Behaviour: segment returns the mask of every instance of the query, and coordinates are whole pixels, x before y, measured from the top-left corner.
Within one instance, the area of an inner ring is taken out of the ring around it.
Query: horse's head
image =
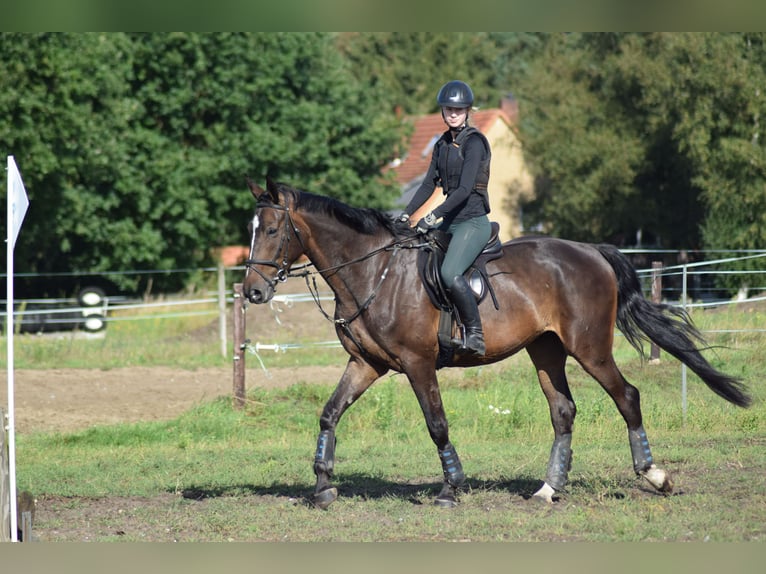
[[[298,231],[292,219],[291,212],[295,203],[295,197],[267,178],[267,186],[265,190],[248,180],[248,184],[256,202],[255,214],[249,225],[250,241],[250,251],[246,264],[246,271],[242,291],[249,301],[255,304],[261,304],[270,301],[276,290],[276,283],[285,281],[291,264],[304,253],[304,247]]]

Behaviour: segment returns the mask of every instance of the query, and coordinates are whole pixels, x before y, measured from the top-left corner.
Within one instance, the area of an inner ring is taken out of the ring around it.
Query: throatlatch
[[[332,475],[334,464],[334,454],[336,442],[334,431],[330,430],[322,430],[319,434],[314,463],[314,470],[315,474],[322,472]]]
[[[446,448],[438,451],[439,456],[442,464],[445,480],[449,484],[454,487],[458,487],[464,484],[465,478],[461,463],[454,447],[448,442]]]
[[[568,473],[571,469],[572,455],[571,445],[572,437],[572,433],[567,433],[556,437],[552,447],[545,481],[554,489],[558,491],[562,490],[566,484],[568,479]]]

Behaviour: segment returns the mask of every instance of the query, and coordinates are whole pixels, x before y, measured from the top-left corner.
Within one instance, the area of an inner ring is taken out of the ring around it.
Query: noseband
[[[302,250],[305,251],[299,230],[295,225],[292,220],[289,207],[277,205],[269,202],[264,202],[260,207],[267,207],[276,210],[285,212],[284,227],[279,247],[275,255],[274,259],[269,260],[263,259],[247,259],[244,263],[246,270],[246,277],[251,270],[257,273],[268,285],[271,289],[275,289],[277,282],[285,282],[288,277],[289,267],[288,256],[290,237],[289,228],[291,227],[293,232],[301,245]],[[274,267],[277,271],[276,280],[269,279],[264,273],[254,266],[261,265],[270,267]],[[251,244],[250,255],[252,255],[254,243],[254,235],[251,239]],[[253,236],[255,233],[255,229],[253,229]]]

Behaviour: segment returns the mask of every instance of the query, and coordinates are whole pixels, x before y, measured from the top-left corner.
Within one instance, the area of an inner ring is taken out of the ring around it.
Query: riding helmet
[[[464,82],[457,80],[452,80],[443,85],[439,91],[437,97],[437,103],[442,107],[446,106],[458,108],[467,108],[473,106],[474,97],[473,93],[469,85]]]

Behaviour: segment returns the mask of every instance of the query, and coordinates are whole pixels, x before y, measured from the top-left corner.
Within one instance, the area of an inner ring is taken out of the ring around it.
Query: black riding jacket
[[[437,218],[446,218],[456,223],[489,213],[490,209],[487,188],[489,177],[491,154],[489,143],[480,131],[472,127],[467,127],[460,131],[454,140],[448,129],[435,144],[429,169],[423,182],[405,210],[410,216],[430,197],[437,186],[441,186],[446,197],[445,201],[432,211]]]

